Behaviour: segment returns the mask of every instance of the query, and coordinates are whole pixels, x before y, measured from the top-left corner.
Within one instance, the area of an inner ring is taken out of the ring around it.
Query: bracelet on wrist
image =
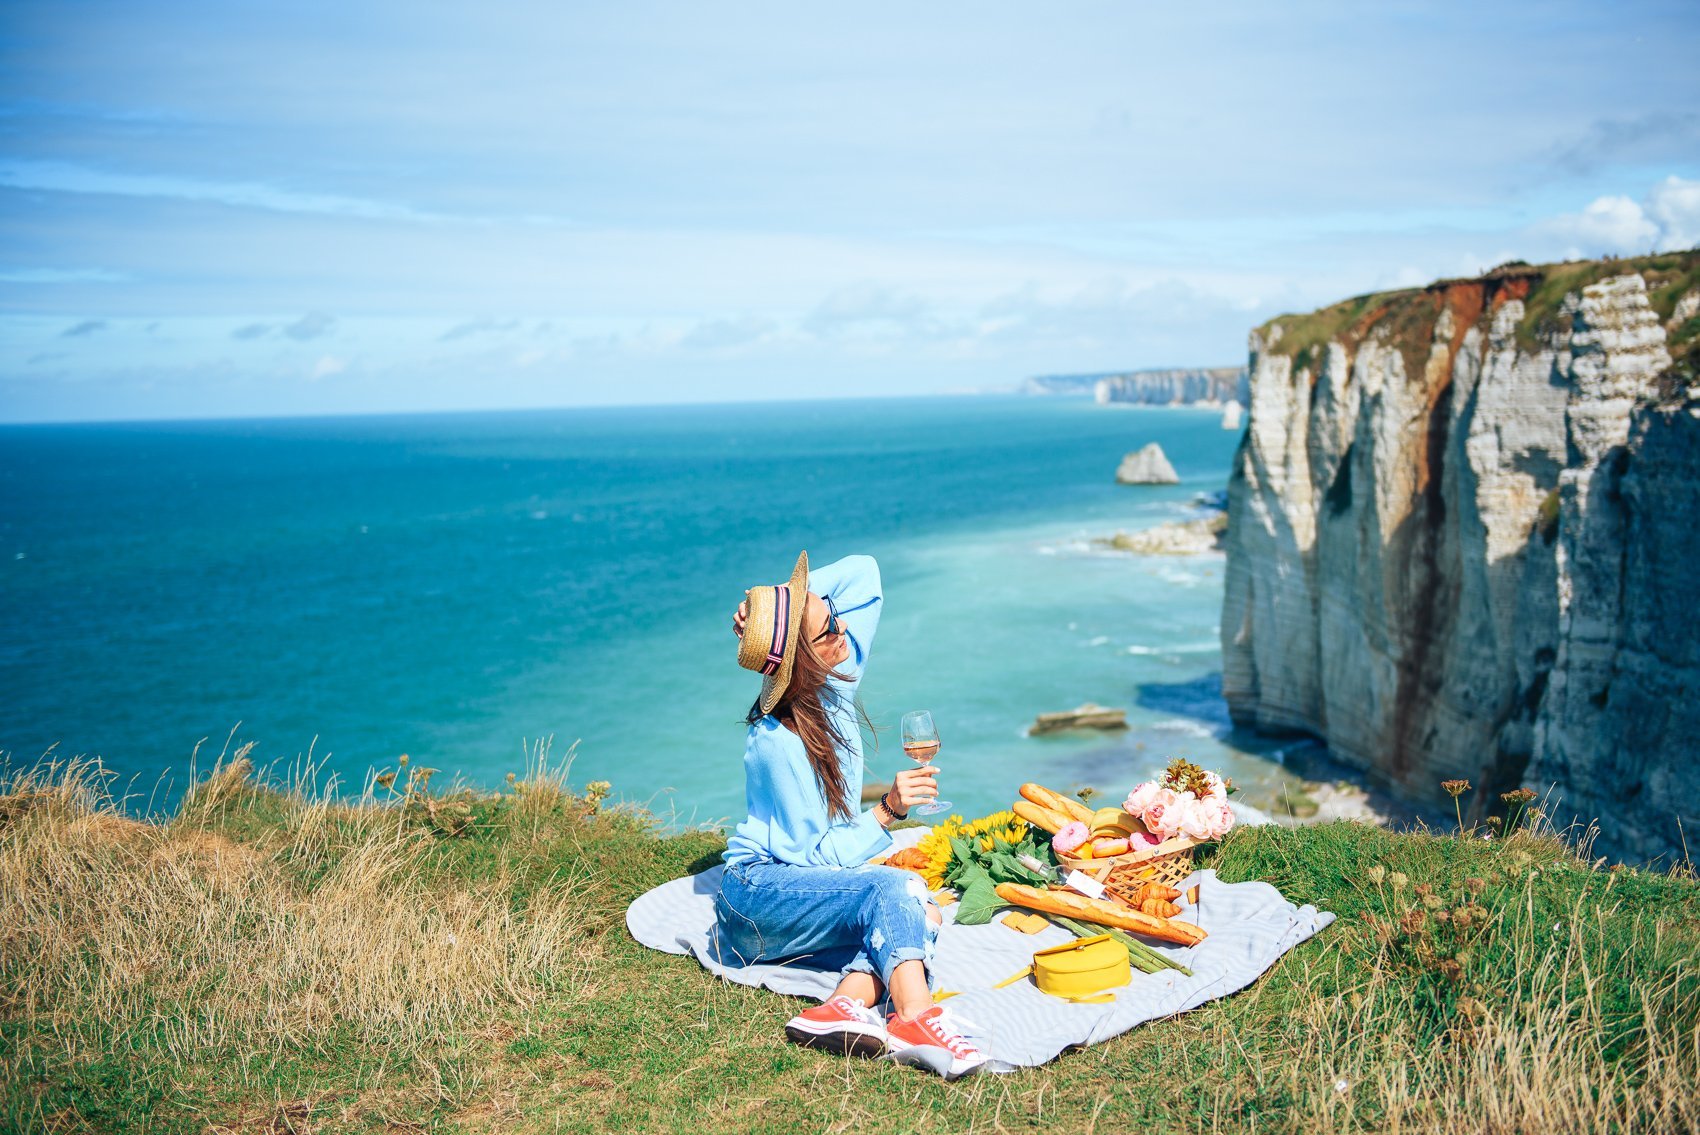
[[[880,803],[888,814],[895,820],[902,820],[907,818],[907,812],[899,814],[891,805],[888,792],[882,795]]]

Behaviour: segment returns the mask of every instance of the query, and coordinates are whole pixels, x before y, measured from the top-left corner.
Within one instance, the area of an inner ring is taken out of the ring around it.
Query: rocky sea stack
[[[1175,484],[1180,480],[1160,446],[1153,441],[1137,451],[1124,456],[1116,473],[1116,481],[1121,484]]]
[[[1340,760],[1365,768],[1414,797],[1438,797],[1440,780],[1469,778],[1486,804],[1519,785],[1554,794],[1554,819],[1600,820],[1599,851],[1632,859],[1681,858],[1685,832],[1700,832],[1700,405],[1700,250],[1619,260],[1500,267],[1481,277],[1356,298],[1308,315],[1277,318],[1252,333],[1250,423],[1232,468],[1223,637],[1225,695],[1236,723],[1321,736]]]

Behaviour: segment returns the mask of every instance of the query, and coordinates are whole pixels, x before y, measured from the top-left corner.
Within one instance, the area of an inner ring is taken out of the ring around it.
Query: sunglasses
[[[829,596],[821,596],[828,609],[826,625],[822,632],[810,641],[818,642],[833,635],[843,633],[843,627],[838,617],[834,603]]]

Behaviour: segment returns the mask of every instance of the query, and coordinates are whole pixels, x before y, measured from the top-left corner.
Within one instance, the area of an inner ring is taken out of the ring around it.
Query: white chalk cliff
[[[1223,621],[1224,691],[1235,721],[1268,731],[1299,731],[1324,737],[1336,755],[1417,798],[1436,798],[1440,779],[1467,778],[1478,787],[1473,802],[1499,811],[1497,794],[1522,785],[1555,793],[1554,817],[1601,821],[1600,851],[1633,859],[1681,856],[1685,831],[1700,851],[1700,388],[1692,380],[1700,336],[1700,251],[1604,263],[1504,267],[1483,277],[1348,301],[1308,316],[1278,318],[1251,335],[1249,424],[1232,469]]]
[[[1246,369],[1235,367],[1213,368],[1154,369],[1098,378],[1094,386],[1094,397],[1099,404],[1126,403],[1156,405],[1219,404],[1244,398],[1247,379]]]

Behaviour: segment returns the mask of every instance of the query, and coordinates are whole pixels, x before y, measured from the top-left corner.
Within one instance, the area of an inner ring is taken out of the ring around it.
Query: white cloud
[[[340,358],[329,355],[323,355],[317,360],[308,374],[309,381],[317,382],[341,373],[347,369],[347,362]]]
[[[1700,181],[1691,181],[1671,175],[1655,186],[1648,197],[1646,210],[1650,218],[1660,227],[1665,248],[1688,248],[1700,243]]]
[[[742,347],[756,343],[774,332],[778,327],[772,320],[757,316],[740,316],[732,318],[704,321],[685,333],[678,341],[680,346],[689,349],[714,350]]]
[[[427,222],[448,219],[401,204],[339,195],[301,192],[253,182],[221,182],[183,176],[119,173],[52,161],[14,159],[0,163],[0,186],[28,190],[186,200],[288,213],[318,214],[372,220]]]
[[[511,331],[518,328],[520,322],[514,319],[498,320],[486,317],[461,322],[450,328],[438,337],[440,342],[447,342],[484,334]]]
[[[1610,254],[1627,255],[1689,248],[1700,240],[1700,181],[1691,181],[1673,175],[1656,184],[1640,203],[1623,194],[1598,197],[1579,213],[1562,216],[1538,227],[1546,233],[1570,242],[1569,252],[1573,257]]]
[[[806,320],[808,329],[820,334],[828,334],[859,325],[884,323],[902,326],[914,326],[925,318],[928,305],[921,298],[878,283],[864,281],[836,288],[820,302]]]
[[[329,334],[335,324],[335,318],[320,312],[309,312],[300,319],[283,327],[283,334],[296,341],[306,341]]]
[[[112,283],[128,281],[131,277],[126,274],[100,269],[82,269],[27,268],[0,270],[0,283],[41,284]]]

